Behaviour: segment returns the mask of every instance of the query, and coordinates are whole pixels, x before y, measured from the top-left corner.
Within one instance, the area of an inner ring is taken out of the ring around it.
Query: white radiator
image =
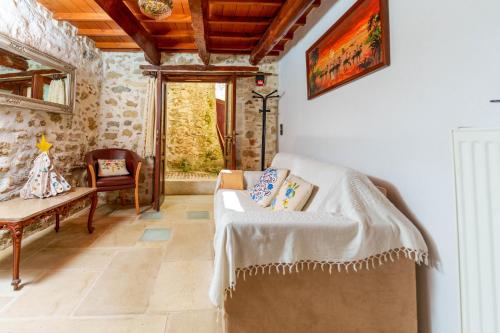
[[[453,133],[456,199],[459,243],[462,333],[500,333],[500,129],[457,129]]]

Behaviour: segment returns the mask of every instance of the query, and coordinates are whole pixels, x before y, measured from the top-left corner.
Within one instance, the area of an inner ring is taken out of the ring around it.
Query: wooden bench
[[[95,188],[78,187],[68,192],[54,197],[42,199],[30,199],[26,200],[17,198],[7,201],[0,202],[0,229],[8,229],[11,234],[13,246],[13,274],[12,285],[14,290],[18,290],[21,280],[19,276],[19,272],[21,249],[21,242],[24,228],[44,217],[51,216],[55,216],[55,227],[56,233],[59,229],[60,215],[64,215],[68,214],[71,208],[78,203],[85,200],[90,200],[91,205],[87,223],[87,228],[89,233],[93,232],[92,220],[97,204],[97,192]]]

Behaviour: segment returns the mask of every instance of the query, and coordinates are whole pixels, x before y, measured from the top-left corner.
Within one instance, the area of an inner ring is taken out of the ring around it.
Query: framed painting
[[[388,17],[388,0],[358,0],[341,18],[306,51],[308,100],[333,89],[337,88],[359,78],[386,66],[390,64],[389,30]]]

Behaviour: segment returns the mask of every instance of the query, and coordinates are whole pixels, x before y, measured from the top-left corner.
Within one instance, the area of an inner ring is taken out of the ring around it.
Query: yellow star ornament
[[[41,139],[36,145],[40,151],[41,152],[43,153],[44,152],[48,153],[50,149],[52,146],[52,144],[48,143],[46,140],[44,135],[43,134]]]

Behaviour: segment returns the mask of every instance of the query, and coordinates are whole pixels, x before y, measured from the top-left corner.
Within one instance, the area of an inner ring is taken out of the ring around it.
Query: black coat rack
[[[263,95],[255,91],[251,91],[254,95],[253,98],[262,99],[262,104],[263,104],[262,108],[258,111],[262,113],[262,124],[261,157],[261,170],[265,170],[265,164],[266,142],[266,131],[267,113],[271,111],[267,107],[267,100],[273,98],[278,98],[281,96],[276,95],[277,91],[276,89],[267,95]]]

